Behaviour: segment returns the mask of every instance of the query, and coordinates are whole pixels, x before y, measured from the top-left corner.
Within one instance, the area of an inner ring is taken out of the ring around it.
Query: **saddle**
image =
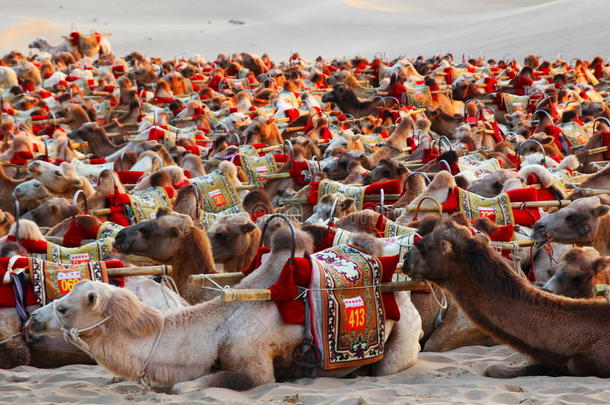
[[[227,179],[220,171],[215,171],[209,174],[192,179],[191,181],[198,189],[200,197],[200,208],[209,213],[236,213],[242,211],[241,201],[234,184]]]
[[[502,168],[498,160],[494,158],[486,159],[482,154],[477,152],[463,156],[458,158],[458,166],[461,171],[471,171],[477,178],[481,178],[495,172]]]

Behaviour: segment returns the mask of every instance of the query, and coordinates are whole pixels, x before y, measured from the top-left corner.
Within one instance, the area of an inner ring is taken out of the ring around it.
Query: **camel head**
[[[114,334],[118,330],[134,337],[141,337],[153,334],[161,327],[162,315],[158,310],[144,305],[132,292],[97,281],[83,280],[76,284],[70,293],[59,299],[33,312],[27,326],[30,334],[36,336],[55,336],[60,335],[62,326],[68,329],[85,329],[107,318],[104,322],[86,333],[87,336],[109,333],[111,327]]]
[[[404,264],[404,270],[410,277],[430,280],[442,286],[449,282],[454,275],[458,272],[457,268],[464,263],[468,263],[470,255],[485,247],[488,243],[488,239],[484,236],[478,235],[473,237],[471,232],[467,227],[457,224],[452,218],[439,221],[431,232],[415,243],[414,247],[407,252]]]
[[[219,218],[217,222],[210,227],[207,233],[210,241],[215,262],[223,262],[246,254],[250,248],[254,245],[258,247],[260,239],[260,231],[254,223],[250,219],[249,214],[239,213],[229,215]]]
[[[51,191],[57,193],[62,193],[67,191],[72,188],[82,186],[82,182],[80,179],[73,177],[69,177],[63,167],[57,166],[51,163],[43,161],[36,160],[28,163],[28,171],[34,178],[38,180]]]
[[[365,179],[365,184],[371,184],[382,181],[386,181],[394,179],[399,179],[408,172],[405,167],[397,161],[392,159],[382,159],[368,174]]]
[[[107,135],[105,130],[96,122],[87,122],[82,125],[77,129],[73,130],[68,133],[68,136],[71,140],[83,142],[90,142],[96,139],[104,138],[107,139]]]
[[[167,262],[173,259],[179,252],[184,243],[197,243],[195,240],[187,242],[196,232],[204,233],[198,228],[196,228],[191,218],[186,215],[176,213],[164,208],[160,208],[156,214],[156,218],[141,222],[127,227],[121,230],[116,236],[114,245],[115,249],[121,253],[141,255],[147,257],[163,262]],[[203,233],[203,237],[207,238]]]
[[[13,196],[18,200],[22,202],[34,200],[40,200],[45,199],[51,197],[51,193],[49,191],[39,180],[35,179],[31,179],[20,184],[13,190]]]
[[[244,130],[241,137],[246,141],[247,144],[260,143],[270,145],[282,144],[283,139],[279,129],[275,123],[273,117],[269,118],[263,117],[261,116],[251,122]]]
[[[82,213],[80,209],[72,205],[71,202],[63,198],[50,198],[43,202],[39,206],[25,214],[22,218],[31,220],[42,227],[52,227],[64,220],[71,217]]]
[[[592,297],[593,291],[593,282],[597,274],[605,270],[606,266],[604,258],[600,256],[598,251],[591,247],[585,247],[583,248],[573,248],[567,251],[562,257],[560,263],[555,267],[556,272],[544,285],[543,289],[558,295],[562,295],[573,298],[587,298]]]
[[[536,222],[533,228],[532,240],[539,242],[546,242],[548,236],[554,241],[561,243],[590,242],[594,237],[600,224],[600,218],[604,216],[610,211],[610,207],[606,205],[602,205],[598,197],[594,197],[577,199],[568,206],[563,208],[556,212],[545,216]]]
[[[314,224],[325,224],[330,220],[342,217],[350,213],[355,211],[354,200],[346,197],[343,193],[326,194],[321,198],[319,202],[315,205],[312,216],[305,220],[305,223]],[[332,219],[331,216],[333,213],[333,206],[334,208],[334,214]]]
[[[35,39],[35,40],[28,44],[28,48],[32,49],[33,48],[42,50],[50,47],[50,45],[47,41],[47,40],[42,37],[39,37]]]
[[[339,103],[343,101],[348,101],[357,102],[357,98],[353,91],[345,84],[335,84],[331,92],[324,94],[322,98],[322,102],[326,103],[331,102],[335,103]]]
[[[475,181],[468,189],[468,191],[475,193],[481,196],[489,198],[494,197],[501,193],[504,187],[504,184],[509,180],[514,179],[518,176],[516,172],[504,169],[501,169],[497,171],[481,178]]]

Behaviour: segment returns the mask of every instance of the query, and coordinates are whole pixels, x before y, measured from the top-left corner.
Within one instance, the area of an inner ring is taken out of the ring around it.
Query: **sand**
[[[167,58],[200,54],[211,60],[220,52],[248,51],[259,54],[267,52],[274,58],[287,59],[292,51],[299,51],[306,58],[361,55],[372,56],[379,51],[389,57],[447,52],[488,57],[502,57],[509,52],[517,58],[532,52],[554,59],[559,53],[565,58],[607,55],[610,50],[610,43],[607,39],[607,16],[610,11],[610,1],[604,0],[310,0],[175,0],[171,1],[147,0],[54,0],[50,1],[30,0],[4,1],[0,10],[0,54],[13,49],[26,50],[27,44],[35,37],[44,36],[54,45],[73,28],[83,32],[99,31],[113,33],[111,41],[117,54],[122,55],[134,50]]]
[[[40,35],[55,44],[73,28],[83,32],[111,32],[114,51],[120,56],[134,50],[167,58],[200,54],[211,60],[220,52],[246,51],[261,54],[266,51],[274,58],[286,59],[296,50],[305,58],[383,54],[387,57],[452,52],[460,58],[462,54],[500,58],[508,53],[520,58],[531,52],[553,59],[560,53],[565,59],[610,54],[606,22],[610,4],[609,0],[344,0],[209,0],[203,1],[111,0],[101,1],[65,0],[2,0],[0,10],[0,54],[14,49],[26,51],[29,42]],[[244,393],[220,389],[210,389],[182,396],[151,392],[144,393],[135,382],[110,383],[112,375],[102,367],[77,365],[48,370],[25,367],[0,371],[0,403],[42,404],[63,402],[97,404],[137,403],[268,404],[398,404],[415,403],[438,404],[581,404],[610,403],[610,386],[606,380],[594,378],[558,378],[538,377],[498,380],[482,377],[483,370],[490,364],[523,361],[522,357],[504,346],[491,348],[469,347],[446,353],[422,353],[415,367],[395,375],[381,378],[333,379],[325,378],[262,386]]]
[[[178,396],[157,392],[146,392],[135,382],[112,382],[112,375],[100,366],[72,365],[50,370],[44,370],[31,367],[19,367],[12,370],[0,370],[0,403],[32,404],[65,403],[102,404],[136,403],[191,404],[277,404],[310,405],[338,404],[342,405],[397,404],[610,404],[610,387],[607,380],[590,377],[586,378],[566,377],[557,378],[543,377],[532,377],[502,380],[483,377],[482,373],[488,364],[501,363],[515,364],[523,361],[523,357],[505,346],[498,346],[490,348],[472,346],[444,353],[422,353],[416,365],[406,371],[387,377],[363,377],[351,379],[335,379],[331,378],[303,379],[288,383],[269,384],[244,392],[213,388]]]

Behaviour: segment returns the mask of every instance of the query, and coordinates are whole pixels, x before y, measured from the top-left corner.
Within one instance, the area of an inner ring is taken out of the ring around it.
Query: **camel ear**
[[[550,143],[553,139],[552,137],[547,137],[541,140],[540,141],[541,144],[546,144]]]
[[[97,292],[93,291],[89,291],[87,294],[87,303],[89,306],[93,306],[97,303],[98,297],[98,296]]]
[[[606,205],[602,205],[600,206],[595,208],[591,211],[593,216],[595,217],[599,217],[604,215],[608,213],[610,211],[610,207]]]
[[[594,273],[598,273],[606,269],[606,263],[604,258],[599,258],[592,263],[592,268]]]
[[[169,215],[171,212],[168,208],[164,207],[158,209],[156,214],[155,217],[158,218],[163,217],[161,216]]]
[[[348,209],[354,204],[354,200],[352,199],[347,199],[341,203],[341,207],[343,211],[347,210]]]
[[[253,231],[256,229],[256,225],[252,223],[241,224],[241,231],[245,234]]]

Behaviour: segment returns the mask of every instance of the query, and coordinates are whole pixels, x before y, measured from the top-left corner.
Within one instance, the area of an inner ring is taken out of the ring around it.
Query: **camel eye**
[[[40,184],[36,183],[34,185],[35,188],[39,188],[40,186]]]
[[[566,216],[565,220],[568,222],[576,222],[577,220],[577,216],[572,214],[568,214],[570,215]]]
[[[68,308],[62,306],[58,306],[57,309],[57,310],[61,315],[65,315],[68,311]]]

